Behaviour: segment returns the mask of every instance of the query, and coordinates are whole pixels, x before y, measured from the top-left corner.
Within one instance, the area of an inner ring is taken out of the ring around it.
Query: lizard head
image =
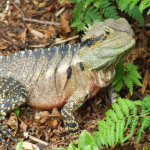
[[[79,52],[80,61],[90,70],[97,69],[107,69],[107,68],[115,66],[123,57],[135,44],[135,40],[134,33],[129,24],[125,19],[121,18],[119,19],[108,19],[103,22],[95,21],[93,24],[93,26],[89,26],[85,35],[82,39]]]

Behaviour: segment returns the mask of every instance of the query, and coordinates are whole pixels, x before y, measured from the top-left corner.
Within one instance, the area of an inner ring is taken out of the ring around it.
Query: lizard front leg
[[[17,108],[22,104],[26,102],[27,96],[28,94],[25,88],[20,82],[16,80],[11,77],[1,77],[0,75],[0,140],[7,146],[9,150],[13,150],[9,144],[7,143],[3,137],[2,133],[4,134],[11,139],[16,142],[18,142],[18,140],[11,135],[11,130],[4,126],[1,122],[2,120],[6,120],[5,117],[7,114],[16,108]]]
[[[74,135],[78,133],[79,126],[75,119],[74,115],[73,117],[73,112],[77,109],[85,102],[88,97],[88,93],[89,94],[85,89],[81,88],[77,88],[75,92],[73,94],[69,99],[67,103],[65,105],[61,111],[62,117],[63,115],[63,120],[65,127],[65,129],[68,135],[70,136]]]

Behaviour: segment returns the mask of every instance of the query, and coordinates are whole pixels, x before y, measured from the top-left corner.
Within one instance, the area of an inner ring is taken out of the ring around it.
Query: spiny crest
[[[88,29],[87,27],[84,27],[86,31],[84,37],[83,36],[82,41],[84,41],[90,38],[97,37],[101,34],[102,28],[104,24],[104,23],[97,20],[93,22],[93,26],[88,25]]]

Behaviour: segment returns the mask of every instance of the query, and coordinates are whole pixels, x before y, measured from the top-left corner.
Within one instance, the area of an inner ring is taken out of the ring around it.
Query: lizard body
[[[78,108],[88,99],[96,95],[96,94],[100,89],[109,85],[113,81],[115,74],[115,66],[127,53],[135,44],[134,32],[131,27],[125,19],[121,18],[116,20],[112,19],[105,20],[104,22],[95,21],[92,27],[89,27],[80,44],[66,45],[56,46],[48,48],[42,48],[35,50],[27,50],[23,52],[19,52],[8,56],[0,56],[0,116],[4,117],[11,111],[24,103],[37,108],[50,110],[55,107],[60,108],[64,107],[61,111],[66,131],[70,136],[78,132],[78,124],[75,120],[73,113]]]

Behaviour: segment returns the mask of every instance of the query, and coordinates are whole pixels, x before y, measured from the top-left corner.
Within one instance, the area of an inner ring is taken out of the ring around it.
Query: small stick
[[[5,39],[9,41],[16,46],[17,46],[18,50],[20,48],[18,47],[23,48],[23,47],[19,42],[15,42],[8,36],[0,29],[0,35]]]
[[[14,6],[15,7],[16,7],[21,14],[22,16],[22,20],[28,22],[36,22],[42,24],[46,24],[55,26],[59,26],[61,24],[59,23],[52,22],[44,21],[38,21],[40,20],[26,18],[23,12],[17,5],[18,4],[16,4],[11,0],[9,0],[11,4],[12,3]]]
[[[29,135],[29,138],[32,139],[32,140],[42,144],[46,146],[48,146],[48,143],[41,140],[33,136]]]
[[[54,40],[53,44],[57,44],[55,45],[60,44],[66,42],[67,42],[74,39],[79,38],[79,35],[77,35],[72,37],[71,37],[65,40],[59,40],[61,41]]]

